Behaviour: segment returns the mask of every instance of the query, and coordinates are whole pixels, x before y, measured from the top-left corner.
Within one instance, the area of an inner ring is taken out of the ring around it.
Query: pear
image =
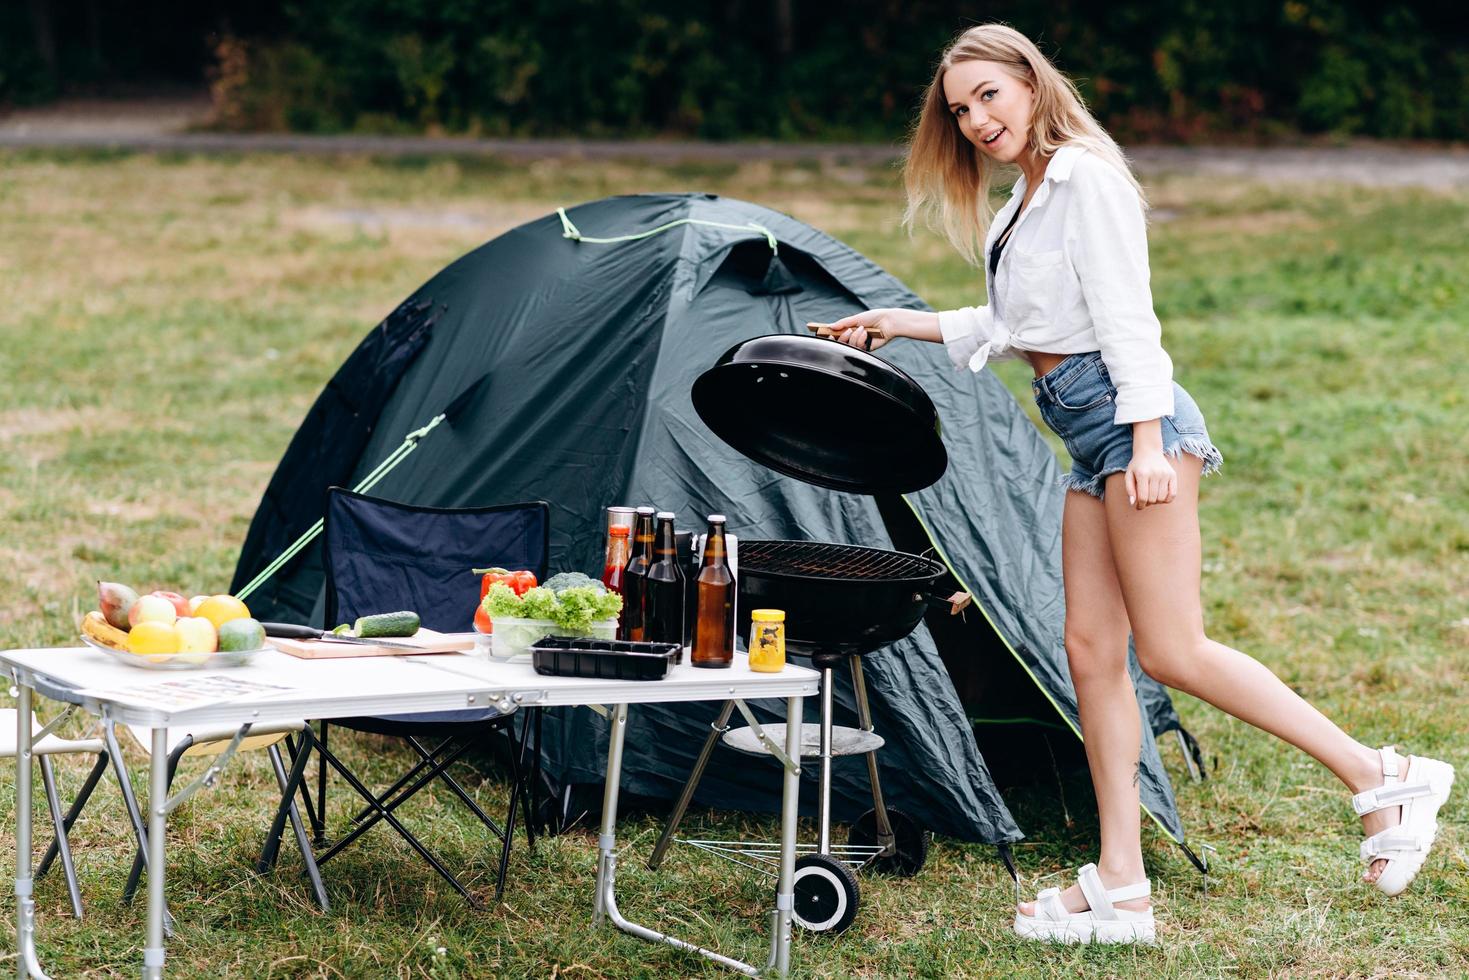
[[[109,624],[119,629],[126,631],[130,629],[128,613],[140,596],[132,589],[124,584],[98,581],[99,609]]]

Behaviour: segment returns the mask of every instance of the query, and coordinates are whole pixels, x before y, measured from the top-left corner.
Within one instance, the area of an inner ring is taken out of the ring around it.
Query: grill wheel
[[[839,934],[847,929],[855,919],[860,903],[860,890],[856,877],[846,864],[827,854],[816,853],[803,856],[795,863],[793,919],[796,925],[807,931]]]

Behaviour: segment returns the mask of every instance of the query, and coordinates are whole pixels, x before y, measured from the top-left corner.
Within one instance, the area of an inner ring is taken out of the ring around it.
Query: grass
[[[500,162],[16,153],[0,156],[0,512],[0,647],[67,644],[99,577],[190,593],[226,587],[249,518],[281,452],[320,387],[363,334],[417,285],[473,245],[559,205],[631,190],[713,190],[780,208],[855,245],[941,309],[976,301],[976,277],[936,238],[901,234],[895,175],[856,167],[759,164],[698,171],[560,160],[513,167]],[[1213,636],[1254,653],[1356,736],[1462,761],[1469,759],[1468,468],[1465,449],[1469,195],[1315,185],[1286,187],[1168,175],[1152,178],[1154,295],[1180,379],[1203,405],[1227,464],[1203,494],[1206,617]],[[1013,888],[991,849],[942,839],[917,880],[865,879],[863,913],[843,938],[796,937],[800,975],[931,976],[1449,976],[1469,974],[1469,883],[1463,793],[1446,809],[1434,859],[1408,895],[1391,903],[1354,883],[1358,826],[1339,787],[1308,759],[1182,695],[1178,710],[1218,763],[1207,783],[1190,784],[1171,745],[1164,747],[1190,837],[1218,848],[1209,895],[1178,851],[1151,831],[1146,841],[1164,942],[1153,950],[1045,949],[1018,942],[1006,930]],[[719,974],[699,961],[589,926],[595,842],[581,831],[517,852],[505,905],[473,913],[402,846],[378,832],[326,868],[334,911],[318,915],[288,851],[282,873],[259,879],[248,873],[272,783],[263,759],[246,759],[172,818],[169,894],[182,925],[168,952],[174,976],[647,976]],[[103,785],[74,833],[88,918],[72,921],[59,875],[38,885],[42,959],[57,976],[134,975],[140,955],[141,909],[118,903],[131,848],[116,788]],[[634,813],[621,824],[623,907],[632,915],[750,960],[762,958],[766,884],[684,851],[655,876],[641,867],[659,824]],[[1066,817],[1052,788],[1014,790],[1006,798],[1030,836],[1018,853],[1030,883],[1094,858],[1096,832],[1084,783],[1068,785]],[[494,867],[488,843],[450,798],[419,802],[408,818],[487,894]],[[772,833],[768,820],[704,813],[690,829],[711,837]],[[349,755],[381,777],[406,761],[366,738]],[[492,770],[467,781],[487,806],[502,807],[508,788]],[[997,370],[1026,405],[1027,372],[1010,363]],[[62,765],[63,795],[76,792],[85,764]],[[13,794],[3,792],[0,811],[9,852]]]

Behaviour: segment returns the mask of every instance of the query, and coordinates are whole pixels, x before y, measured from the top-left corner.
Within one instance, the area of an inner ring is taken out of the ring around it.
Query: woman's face
[[[1014,163],[1027,148],[1034,92],[1029,84],[1016,77],[999,64],[987,61],[962,61],[945,71],[943,86],[949,111],[954,117],[961,134],[983,153],[1000,163]]]

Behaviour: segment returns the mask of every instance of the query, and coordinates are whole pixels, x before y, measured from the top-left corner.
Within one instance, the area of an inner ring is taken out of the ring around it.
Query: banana
[[[114,649],[127,650],[127,632],[113,626],[108,622],[100,611],[94,610],[87,613],[82,623],[82,629],[84,634],[100,644]]]

